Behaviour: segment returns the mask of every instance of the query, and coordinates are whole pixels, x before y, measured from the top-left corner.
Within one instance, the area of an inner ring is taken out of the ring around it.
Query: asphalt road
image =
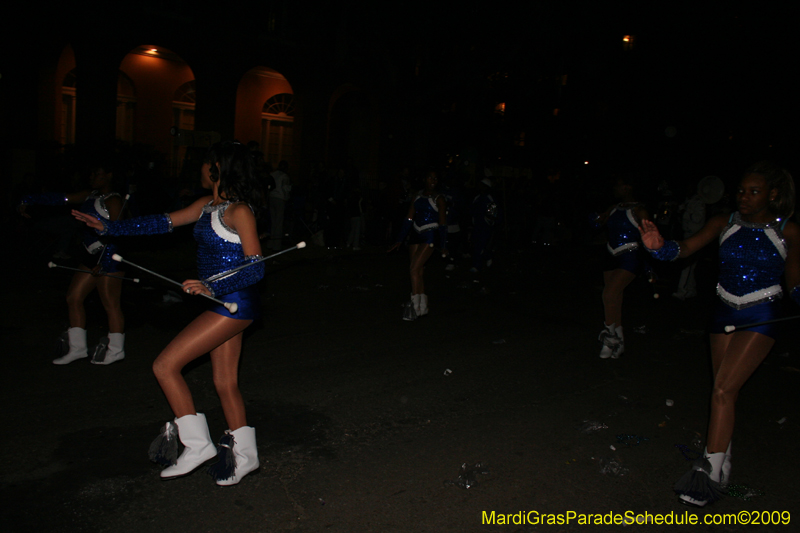
[[[203,471],[164,483],[147,457],[148,445],[171,413],[149,369],[158,352],[204,305],[183,294],[176,303],[163,301],[169,286],[137,272],[143,283],[124,287],[123,301],[127,322],[126,360],[106,367],[79,361],[63,367],[51,364],[55,337],[66,325],[64,294],[70,273],[46,269],[48,258],[29,254],[10,267],[3,317],[3,413],[5,444],[0,452],[0,494],[6,531],[212,532],[325,531],[357,532],[446,531],[617,531],[624,525],[580,525],[580,515],[662,514],[681,522],[690,512],[701,521],[744,511],[789,512],[792,525],[800,522],[796,444],[800,438],[800,353],[795,322],[740,394],[734,445],[733,482],[759,494],[748,501],[731,496],[702,511],[680,506],[671,488],[690,465],[678,445],[691,456],[705,432],[711,375],[704,326],[713,297],[713,268],[701,266],[701,296],[684,303],[669,297],[671,271],[666,269],[654,300],[652,286],[639,279],[627,290],[625,303],[626,353],[618,360],[599,360],[597,336],[602,324],[601,279],[594,252],[576,246],[500,253],[490,271],[474,279],[463,264],[449,274],[436,256],[426,268],[431,314],[414,322],[401,321],[403,301],[408,297],[407,256],[374,250],[352,253],[309,247],[270,265],[262,288],[265,319],[246,335],[240,382],[252,427],[256,427],[261,468],[234,487],[220,488]],[[198,410],[207,414],[213,437],[226,430],[206,356],[186,369]],[[190,245],[133,251],[125,257],[179,280],[193,275]],[[630,527],[652,531],[750,531],[754,525],[643,525]],[[105,333],[105,318],[96,294],[87,301],[90,345]],[[544,514],[559,514],[570,523],[532,524]],[[475,481],[470,488],[461,487],[463,463]],[[795,526],[761,526],[762,531],[791,531]],[[751,514],[751,520],[781,519],[780,515]]]

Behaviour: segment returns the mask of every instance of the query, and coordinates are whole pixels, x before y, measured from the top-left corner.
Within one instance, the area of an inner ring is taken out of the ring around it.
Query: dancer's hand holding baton
[[[225,302],[213,297],[206,287],[202,285],[202,282],[198,280],[187,280],[182,283],[180,283],[141,266],[126,260],[118,254],[115,254],[111,257],[116,261],[125,263],[140,269],[170,283],[181,287],[183,291],[189,294],[203,296],[225,307],[231,314],[235,314],[238,310],[238,304],[234,302]]]

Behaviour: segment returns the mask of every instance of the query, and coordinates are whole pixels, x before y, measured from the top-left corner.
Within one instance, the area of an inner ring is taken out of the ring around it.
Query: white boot
[[[610,325],[605,325],[598,338],[603,346],[599,355],[600,359],[615,358],[614,355],[619,348],[620,341],[616,334],[616,327],[614,323]]]
[[[624,351],[624,335],[622,326],[617,326],[615,329],[615,333],[619,341],[617,348],[611,356],[612,359],[617,359]]]
[[[674,487],[680,502],[691,506],[702,507],[717,500],[722,497],[722,486],[725,481],[723,477],[722,466],[725,460],[725,452],[713,453],[709,454],[706,447],[703,458],[697,461],[693,469],[683,476]]]
[[[91,361],[94,364],[107,365],[115,362],[124,359],[125,355],[124,348],[125,333],[108,333],[108,343],[103,355],[96,352]]]
[[[408,321],[412,321],[416,320],[417,316],[417,312],[414,307],[419,307],[415,303],[415,295],[411,295],[411,299],[404,304],[403,320]]]
[[[731,469],[732,471],[731,457],[732,441],[730,441],[727,450],[725,454],[723,463],[721,467],[721,478],[720,483],[723,488],[727,487],[730,481]]]
[[[423,316],[428,314],[428,299],[426,294],[419,294],[419,307],[418,316]]]
[[[249,426],[245,426],[233,431],[227,430],[220,445],[230,448],[223,450],[226,454],[220,453],[219,462],[226,463],[234,468],[226,468],[226,464],[217,464],[210,468],[210,472],[216,479],[217,485],[226,486],[238,484],[245,475],[260,467],[259,463],[255,429]],[[226,458],[232,454],[233,462]],[[224,440],[230,444],[221,444]],[[225,437],[232,437],[231,441]]]
[[[411,296],[411,300],[413,304],[415,313],[416,313],[417,317],[421,316],[421,296],[423,295],[417,294],[412,294]]]
[[[72,327],[67,330],[68,335],[69,349],[67,354],[54,360],[53,359],[53,364],[64,365],[72,362],[76,360],[88,357],[86,337],[86,331],[84,328]]]
[[[204,463],[216,456],[216,449],[210,436],[205,416],[201,412],[194,415],[187,415],[174,419],[178,429],[178,437],[185,447],[176,464],[162,470],[160,474],[161,478],[172,478],[188,474]]]

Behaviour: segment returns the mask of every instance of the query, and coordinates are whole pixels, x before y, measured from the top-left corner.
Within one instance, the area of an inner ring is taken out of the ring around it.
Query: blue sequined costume
[[[120,272],[120,264],[112,259],[113,254],[119,253],[118,245],[114,242],[107,239],[100,240],[96,232],[87,227],[82,232],[82,242],[87,255],[81,258],[81,263],[90,268],[96,265],[99,252],[103,254],[100,264],[103,271],[109,273]],[[97,191],[92,191],[82,204],[79,211],[99,219],[110,220],[110,214],[105,202],[112,197],[121,197],[118,193],[101,194]]]
[[[232,202],[226,202],[213,206],[209,204],[203,207],[203,212],[194,229],[194,235],[198,245],[198,272],[201,279],[205,279],[222,272],[229,270],[253,259],[244,257],[240,236],[224,223],[224,213]],[[226,302],[236,302],[240,308],[234,316],[222,305],[216,304],[209,310],[227,317],[246,320],[258,318],[260,314],[259,296],[254,284],[263,277],[264,265],[262,262],[238,272],[227,278],[223,278],[218,282],[210,283],[214,296]],[[237,287],[237,275],[242,283],[253,282],[245,287]],[[233,292],[227,292],[225,288],[234,288]]]
[[[409,242],[411,244],[423,243],[433,245],[436,240],[436,230],[439,226],[439,211],[436,202],[439,195],[429,196],[418,194],[414,200],[414,212],[413,225],[414,233],[412,233]]]
[[[109,274],[119,272],[119,263],[112,260],[112,255],[119,252],[116,243],[100,239],[95,231],[85,227],[82,236],[82,242],[84,249],[78,259],[81,264],[92,269],[98,262],[99,253],[104,253],[100,262],[101,269]],[[80,206],[79,211],[105,221],[110,221],[110,214],[105,202],[112,197],[120,197],[119,193],[100,194],[98,190],[93,190]],[[21,200],[21,205],[48,205],[53,206],[64,205],[68,204],[68,198],[63,193],[44,193],[24,196]]]
[[[729,222],[720,235],[720,270],[717,292],[720,299],[712,325],[711,333],[723,333],[725,325],[739,325],[777,318],[780,314],[777,300],[782,297],[781,278],[784,271],[787,248],[782,231],[785,223],[758,224],[743,221],[737,211],[730,217]],[[771,324],[748,329],[771,337],[775,337],[776,325]]]
[[[640,234],[637,221],[634,215],[634,209],[638,204],[620,204],[613,208],[606,222],[608,229],[608,239],[607,248],[613,259],[604,270],[622,269],[637,274],[642,266],[642,262],[639,252],[639,242]]]
[[[244,256],[240,238],[238,234],[224,223],[224,212],[234,202],[226,202],[213,206],[210,201],[203,209],[194,229],[194,235],[198,245],[198,272],[202,282],[207,287],[214,297],[225,302],[235,302],[238,306],[238,313],[232,314],[222,305],[213,303],[210,311],[231,318],[246,320],[257,319],[260,315],[258,294],[254,285],[264,276],[264,263],[259,261],[260,256]],[[100,234],[117,235],[148,235],[172,232],[172,222],[169,214],[145,216],[118,222],[104,222],[104,231]],[[249,263],[256,263],[251,267],[247,267],[225,276],[225,272]]]

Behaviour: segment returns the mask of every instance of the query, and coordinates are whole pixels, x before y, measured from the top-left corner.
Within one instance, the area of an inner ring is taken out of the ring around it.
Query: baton
[[[253,262],[244,264],[223,272],[211,276],[204,280],[206,282],[212,282],[229,276],[240,270],[268,260],[280,255],[296,249],[301,249],[306,246],[306,242],[302,241],[294,246],[281,251]]]

